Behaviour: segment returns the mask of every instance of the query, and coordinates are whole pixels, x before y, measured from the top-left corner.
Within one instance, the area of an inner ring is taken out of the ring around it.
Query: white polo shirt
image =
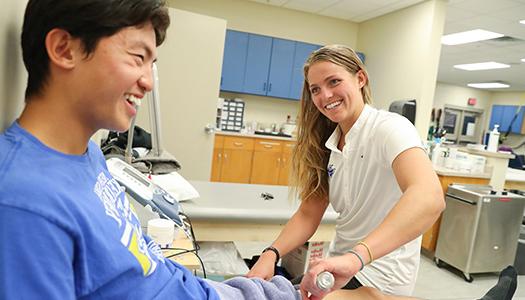
[[[329,174],[329,200],[335,211],[339,213],[336,223],[336,234],[330,246],[330,256],[344,255],[379,225],[398,201],[402,194],[392,169],[392,163],[398,155],[409,148],[422,147],[422,142],[415,128],[407,119],[400,115],[375,109],[366,104],[361,114],[345,137],[345,145],[342,152],[337,147],[341,132],[338,126],[326,143],[326,147],[332,151],[327,170]],[[418,271],[421,236],[388,254],[374,261],[356,274],[356,278],[364,285],[374,287],[388,294],[403,295],[412,295]]]

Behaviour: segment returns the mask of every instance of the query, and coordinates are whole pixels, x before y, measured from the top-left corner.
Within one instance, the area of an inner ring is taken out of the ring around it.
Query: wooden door
[[[257,184],[267,184],[274,185],[278,184],[279,173],[281,161],[282,142],[276,140],[262,139],[256,139],[255,141],[253,159],[253,165],[250,183]]]
[[[212,166],[211,170],[210,181],[218,182],[221,181],[220,174],[221,174],[222,160],[223,153],[224,137],[216,134],[215,139],[212,160]]]
[[[228,137],[224,137],[224,148],[222,154],[222,165],[220,173],[220,182],[249,183],[252,166],[253,142],[254,144],[253,138],[235,137]]]
[[[278,184],[281,185],[289,185],[289,176],[291,169],[291,163],[292,151],[295,145],[295,142],[284,142],[283,147],[281,159],[281,163],[280,167]]]

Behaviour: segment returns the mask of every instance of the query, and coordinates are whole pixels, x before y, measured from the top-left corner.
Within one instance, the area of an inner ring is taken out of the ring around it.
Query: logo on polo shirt
[[[331,178],[335,172],[336,169],[335,168],[333,164],[329,164],[327,170],[328,176]]]

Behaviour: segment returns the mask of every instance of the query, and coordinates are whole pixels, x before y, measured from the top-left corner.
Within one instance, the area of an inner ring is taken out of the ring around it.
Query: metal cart
[[[504,267],[513,264],[516,253],[521,223],[525,206],[525,197],[505,191],[494,191],[491,186],[479,185],[465,185],[451,184],[448,189],[446,195],[446,208],[443,214],[435,256],[435,262],[438,267],[443,266],[442,261],[452,266],[463,272],[464,279],[469,282],[473,281],[470,273],[500,272]]]

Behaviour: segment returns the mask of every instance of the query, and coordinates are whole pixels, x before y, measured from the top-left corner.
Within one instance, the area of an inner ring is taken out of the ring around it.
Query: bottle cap
[[[330,289],[334,286],[335,280],[334,276],[329,272],[325,271],[317,275],[316,283],[318,287],[322,290],[326,290],[325,291]]]

